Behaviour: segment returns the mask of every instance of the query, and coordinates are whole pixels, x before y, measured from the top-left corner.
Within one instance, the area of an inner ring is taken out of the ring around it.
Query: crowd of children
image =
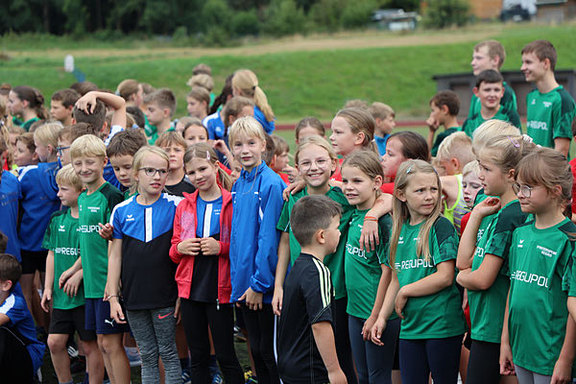
[[[41,383],[46,345],[59,383],[73,383],[69,346],[76,345],[85,359],[84,383],[129,384],[133,363],[141,365],[142,383],[352,383],[457,384],[459,376],[464,383],[572,383],[576,350],[576,226],[572,221],[573,170],[566,159],[576,124],[575,102],[555,79],[556,51],[550,42],[540,40],[527,44],[522,51],[522,73],[536,87],[527,97],[527,135],[522,135],[515,93],[499,73],[506,54],[500,42],[484,41],[474,47],[472,65],[476,80],[467,120],[459,124],[460,99],[453,91],[442,91],[431,97],[428,137],[409,131],[395,132],[395,111],[385,103],[351,100],[333,116],[329,140],[323,123],[310,116],[296,124],[294,164],[290,166],[290,147],[284,138],[274,135],[275,115],[254,71],[241,68],[228,77],[220,95],[216,96],[209,66],[195,66],[186,100],[188,116],[174,120],[177,99],[172,91],[129,79],[122,81],[114,94],[84,82],[53,93],[48,114],[41,92],[29,86],[3,87],[0,102],[0,382]],[[252,373],[246,376],[235,351],[236,328],[246,337]],[[138,363],[129,346],[137,346]]]

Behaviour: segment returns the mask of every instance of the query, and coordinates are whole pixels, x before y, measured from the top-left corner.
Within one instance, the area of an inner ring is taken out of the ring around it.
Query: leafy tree
[[[264,32],[274,36],[281,36],[304,32],[304,30],[306,20],[303,11],[297,8],[297,6],[294,0],[272,0],[267,13],[266,21],[263,28]]]

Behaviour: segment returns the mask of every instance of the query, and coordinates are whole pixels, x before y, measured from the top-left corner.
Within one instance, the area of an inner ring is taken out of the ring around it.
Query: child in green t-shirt
[[[451,134],[460,130],[457,118],[460,108],[460,102],[456,93],[449,90],[445,90],[439,92],[432,97],[429,103],[431,110],[429,118],[426,121],[429,129],[429,133],[427,139],[428,146],[433,157],[437,154],[438,148],[442,141]],[[436,131],[443,125],[445,130],[438,135],[434,141]]]
[[[48,340],[53,365],[59,382],[64,383],[71,382],[70,362],[67,350],[67,341],[74,332],[78,332],[87,361],[87,370],[92,380],[102,381],[104,377],[104,368],[102,358],[96,342],[96,332],[85,329],[85,303],[83,285],[83,273],[79,251],[78,222],[78,197],[82,191],[83,185],[71,165],[67,165],[56,174],[56,181],[59,188],[58,195],[63,206],[68,207],[67,211],[58,211],[53,214],[44,238],[43,246],[49,250],[46,262],[46,270],[45,285],[41,303],[43,309],[48,313],[52,305],[52,314]]]
[[[564,155],[568,156],[572,137],[571,126],[572,121],[576,115],[576,107],[573,97],[556,81],[554,73],[557,57],[556,48],[547,40],[536,40],[526,45],[522,50],[522,65],[521,70],[524,74],[526,81],[534,84],[536,88],[527,95],[526,103],[527,107],[527,134],[533,139],[536,144],[555,149]]]
[[[434,382],[453,383],[457,382],[462,338],[465,328],[460,296],[454,280],[458,240],[457,234],[451,223],[441,215],[441,184],[439,176],[430,164],[421,160],[408,160],[398,168],[394,193],[393,225],[388,259],[384,260],[391,272],[392,278],[379,314],[372,330],[372,337],[378,339],[388,326],[387,320],[394,309],[402,319],[399,348],[400,369],[403,383],[427,383],[431,374]]]
[[[508,273],[509,249],[513,231],[525,222],[527,215],[521,211],[520,204],[513,190],[515,170],[520,159],[532,151],[535,145],[525,140],[520,136],[498,136],[491,139],[477,152],[480,169],[479,178],[484,186],[484,193],[489,197],[474,208],[460,242],[457,265],[460,272],[457,278],[458,283],[468,290],[468,299],[470,308],[471,336],[472,341],[468,369],[468,382],[475,383],[498,382],[500,378],[499,365],[500,339],[502,331],[506,299],[510,284]]]
[[[106,156],[106,148],[102,140],[93,135],[85,135],[76,139],[72,144],[70,151],[73,168],[87,189],[78,197],[79,217],[79,240],[82,266],[84,275],[84,291],[86,299],[86,329],[95,330],[99,347],[102,352],[107,372],[119,382],[130,382],[130,367],[123,346],[122,339],[123,333],[128,330],[126,324],[117,324],[111,316],[108,298],[105,291],[108,268],[108,241],[99,236],[99,224],[108,223],[113,207],[123,200],[122,193],[103,179],[103,170],[108,160]]]
[[[503,78],[501,74],[494,70],[487,70],[480,73],[476,80],[476,85],[473,90],[474,94],[480,102],[480,109],[474,114],[469,116],[462,125],[462,129],[468,136],[472,138],[474,131],[483,123],[488,120],[494,119],[509,122],[510,120],[506,114],[504,108],[500,103],[504,94]]]
[[[383,264],[385,250],[388,244],[392,220],[388,214],[378,219],[368,214],[379,196],[384,174],[378,155],[368,151],[356,151],[345,159],[342,166],[342,181],[345,195],[349,204],[356,207],[351,217],[346,242],[344,258],[344,269],[346,288],[348,299],[347,309],[350,340],[359,382],[390,382],[400,322],[397,317],[388,320],[388,326],[382,336],[380,345],[376,345],[370,341],[370,331],[381,309],[384,297],[390,281],[391,272]],[[369,221],[378,222],[380,242],[375,250],[362,249],[360,239],[364,223]]]
[[[501,338],[500,371],[506,375],[515,373],[519,383],[542,382],[572,382],[576,328],[573,303],[576,285],[572,276],[575,253],[574,238],[576,227],[565,215],[567,206],[571,203],[571,170],[564,156],[550,148],[538,148],[518,162],[514,187],[523,213],[535,215],[533,219],[514,231],[509,251],[510,289],[508,295],[508,309]]]

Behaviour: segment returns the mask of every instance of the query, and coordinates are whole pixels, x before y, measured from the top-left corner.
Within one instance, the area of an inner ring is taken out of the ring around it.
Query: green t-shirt
[[[547,229],[537,229],[532,221],[516,229],[513,234],[509,255],[509,267],[511,280],[509,298],[509,331],[510,343],[515,364],[542,375],[552,375],[555,364],[559,356],[565,337],[568,314],[567,305],[567,286],[570,279],[570,265],[575,255],[575,243],[570,239],[576,231],[576,225],[566,218],[560,223]]]
[[[460,295],[454,281],[450,286],[434,294],[426,296],[409,298],[403,311],[404,317],[401,324],[400,339],[422,339],[454,337],[465,333],[465,322],[461,305]],[[443,262],[456,259],[458,246],[458,236],[452,224],[445,217],[440,217],[434,224],[429,237],[429,244],[431,256],[430,260],[417,256],[417,246],[420,233],[420,229],[424,222],[413,226],[407,222],[403,224],[398,242],[394,266],[401,287],[411,284],[437,272],[436,265]]]
[[[534,143],[545,147],[554,148],[554,139],[559,138],[572,138],[571,124],[575,116],[575,103],[573,99],[561,85],[553,90],[544,94],[535,89],[527,95],[527,134],[533,139]]]
[[[107,182],[89,196],[85,190],[78,198],[79,213],[79,222],[80,246],[84,280],[85,298],[103,298],[107,277],[108,259],[108,241],[100,237],[98,232],[99,228],[98,223],[108,223],[112,211],[115,205],[123,201],[123,196],[120,191]]]
[[[462,127],[462,131],[466,133],[471,139],[474,132],[480,125],[489,120],[498,120],[506,122],[510,122],[509,117],[505,114],[502,105],[495,115],[490,119],[484,119],[480,111],[474,115],[470,115],[464,122]]]
[[[333,254],[327,255],[324,259],[324,264],[330,269],[335,295],[335,300],[346,297],[346,290],[344,276],[344,253],[346,245],[345,240],[351,216],[354,211],[354,207],[349,205],[341,189],[337,187],[332,187],[325,195],[338,203],[342,206],[342,216],[340,222],[339,229],[341,233],[340,241],[336,250]],[[290,265],[292,266],[301,252],[301,248],[298,242],[294,236],[290,227],[290,214],[295,203],[301,198],[308,195],[306,186],[302,191],[290,196],[288,201],[285,202],[277,225],[278,230],[289,233],[290,245]]]
[[[507,121],[513,125],[521,129],[521,124],[520,117],[517,111],[517,99],[514,90],[505,82],[503,82],[504,88],[504,94],[500,102],[503,109],[503,113],[507,116]],[[468,116],[470,117],[479,114],[481,107],[479,98],[472,94],[472,96]]]
[[[451,127],[439,133],[434,142],[433,146],[431,150],[431,154],[434,158],[437,154],[437,152],[440,145],[444,139],[453,133],[460,131],[462,129],[459,127]]]
[[[363,226],[365,216],[368,210],[355,210],[351,219],[346,242],[345,263],[344,261],[346,288],[348,295],[347,314],[363,319],[367,319],[371,314],[375,301],[382,272],[381,265],[385,258],[385,251],[388,246],[392,223],[390,215],[384,215],[378,222],[379,230],[380,244],[376,246],[375,251],[368,251],[360,248],[360,238]]]
[[[22,123],[21,126],[24,129],[28,132],[29,131],[31,126],[36,122],[40,120],[40,118],[38,117],[34,117]]]
[[[54,280],[52,298],[54,309],[58,309],[65,310],[79,307],[85,304],[84,293],[84,288],[80,286],[77,293],[74,297],[69,297],[63,290],[59,288],[59,279],[63,272],[69,269],[77,260],[79,256],[79,219],[71,217],[70,210],[64,211],[57,211],[53,213],[45,234],[42,245],[43,248],[48,249],[54,252]]]
[[[468,297],[470,309],[471,331],[471,336],[473,340],[495,343],[500,343],[505,307],[510,284],[508,269],[508,253],[514,229],[523,224],[526,220],[527,215],[522,212],[517,199],[505,205],[499,212],[486,218],[482,221],[483,233],[478,239],[472,265],[472,271],[477,270],[484,260],[484,254],[490,254],[502,258],[503,264],[492,286],[486,290],[468,290]]]

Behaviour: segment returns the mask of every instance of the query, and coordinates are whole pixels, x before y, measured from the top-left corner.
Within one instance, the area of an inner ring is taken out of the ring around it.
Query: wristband
[[[373,216],[365,216],[364,219],[364,221],[378,221],[378,218],[377,218]]]

